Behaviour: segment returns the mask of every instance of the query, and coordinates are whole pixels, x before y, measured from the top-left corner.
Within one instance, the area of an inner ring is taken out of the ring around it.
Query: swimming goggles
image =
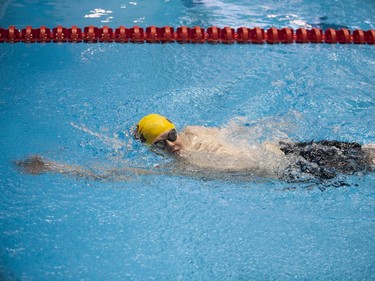
[[[171,129],[168,134],[166,139],[165,140],[161,140],[156,142],[152,144],[153,146],[154,147],[159,149],[164,150],[166,146],[166,142],[167,140],[171,142],[172,142],[176,141],[177,137],[177,133],[175,129]]]

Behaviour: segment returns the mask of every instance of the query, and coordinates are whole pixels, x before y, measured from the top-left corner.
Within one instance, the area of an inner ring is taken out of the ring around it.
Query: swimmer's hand
[[[50,169],[49,164],[44,161],[41,156],[30,156],[28,157],[24,160],[15,161],[15,164],[20,167],[22,171],[28,174],[36,175],[44,173],[50,171]]]
[[[45,160],[41,156],[37,155],[33,155],[28,157],[24,160],[15,161],[15,164],[20,167],[23,172],[28,174],[35,175],[39,175],[45,173],[51,173],[68,174],[80,177],[91,178],[95,179],[100,177],[100,175],[97,175],[90,171],[82,167],[77,166],[73,166]]]

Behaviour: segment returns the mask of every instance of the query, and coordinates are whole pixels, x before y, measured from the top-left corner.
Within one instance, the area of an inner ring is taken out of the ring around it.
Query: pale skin
[[[188,126],[177,137],[176,141],[172,142],[166,139],[169,132],[162,133],[155,141],[166,140],[165,152],[175,155],[181,170],[186,169],[186,167],[194,167],[194,170],[200,169],[205,171],[218,172],[245,172],[254,174],[258,176],[274,178],[278,176],[269,168],[270,161],[280,162],[283,152],[274,144],[270,142],[263,143],[255,148],[248,145],[235,142],[229,142],[225,136],[223,136],[223,131],[219,128],[212,127]],[[257,161],[261,159],[269,159],[265,162]]]
[[[167,137],[170,131],[167,131],[156,138],[154,142],[157,142],[161,140],[166,140],[166,151],[173,154],[180,155],[181,151],[195,146],[188,139],[188,134],[194,134],[207,137],[215,138],[220,132],[220,128],[211,128],[196,126],[187,126],[183,132],[177,135],[177,139],[173,142],[168,140]],[[267,151],[271,151],[278,155],[283,155],[283,153],[277,145],[271,142],[265,142],[262,144]],[[199,150],[199,148],[194,147],[195,150]]]
[[[205,178],[209,177],[214,178],[223,177],[223,175],[233,173],[250,174],[253,176],[267,178],[278,178],[278,172],[286,167],[288,163],[283,151],[279,147],[277,143],[267,142],[257,145],[250,145],[244,142],[236,141],[229,141],[225,131],[219,128],[211,128],[195,126],[188,126],[182,132],[177,135],[177,139],[173,141],[168,140],[169,130],[161,134],[154,140],[154,143],[165,140],[166,144],[163,153],[172,155],[175,159],[172,169],[167,170],[163,169],[154,169],[152,170],[134,167],[124,167],[120,169],[107,170],[99,173],[80,166],[73,166],[46,160],[39,156],[31,156],[25,160],[16,162],[26,173],[33,174],[38,174],[47,172],[71,175],[82,178],[97,180],[110,180],[119,181],[128,179],[130,174],[142,175],[151,174],[176,174],[197,175],[202,172]],[[362,145],[362,149],[368,154],[368,158],[371,164],[375,165],[375,144]]]

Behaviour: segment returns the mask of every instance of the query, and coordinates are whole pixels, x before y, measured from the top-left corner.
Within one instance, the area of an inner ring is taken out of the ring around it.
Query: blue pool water
[[[150,168],[167,160],[154,155],[129,137],[130,128],[145,114],[156,112],[169,116],[181,130],[185,125],[224,126],[232,121],[250,127],[249,140],[255,142],[286,136],[297,140],[326,139],[375,143],[375,54],[373,45],[260,45],[42,44],[0,44],[0,201],[0,280],[375,280],[375,174],[341,176],[333,182],[296,184],[273,180],[235,181],[206,180],[180,176],[137,176],[125,181],[99,182],[52,174],[36,176],[23,174],[12,163],[34,153],[59,162],[94,168],[111,168],[129,165]],[[28,26],[98,26],[199,25],[280,27],[289,26],[293,28],[325,25],[346,26],[350,28],[375,29],[373,1],[197,1],[78,1],[43,1],[11,0],[0,2],[0,26],[16,25],[19,29]]]

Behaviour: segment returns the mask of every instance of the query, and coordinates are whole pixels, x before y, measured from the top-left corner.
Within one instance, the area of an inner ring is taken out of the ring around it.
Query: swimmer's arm
[[[97,179],[99,176],[91,171],[82,167],[63,164],[52,161],[46,160],[41,157],[42,156],[29,156],[24,160],[16,161],[15,164],[20,167],[23,172],[28,174],[37,175],[45,173],[50,173],[65,174],[80,177]]]
[[[125,173],[129,174],[129,173],[137,175],[143,175],[158,174],[158,172],[153,170],[148,170],[140,168],[128,167],[124,167],[120,169],[113,169],[104,171],[101,173],[97,173],[90,170],[86,168],[79,166],[75,166],[64,164],[59,163],[43,159],[41,156],[30,156],[24,160],[16,161],[15,164],[21,168],[23,172],[30,174],[35,175],[46,173],[50,173],[63,174],[75,176],[82,178],[90,179],[94,180],[117,179],[122,178],[120,179],[124,179]]]

